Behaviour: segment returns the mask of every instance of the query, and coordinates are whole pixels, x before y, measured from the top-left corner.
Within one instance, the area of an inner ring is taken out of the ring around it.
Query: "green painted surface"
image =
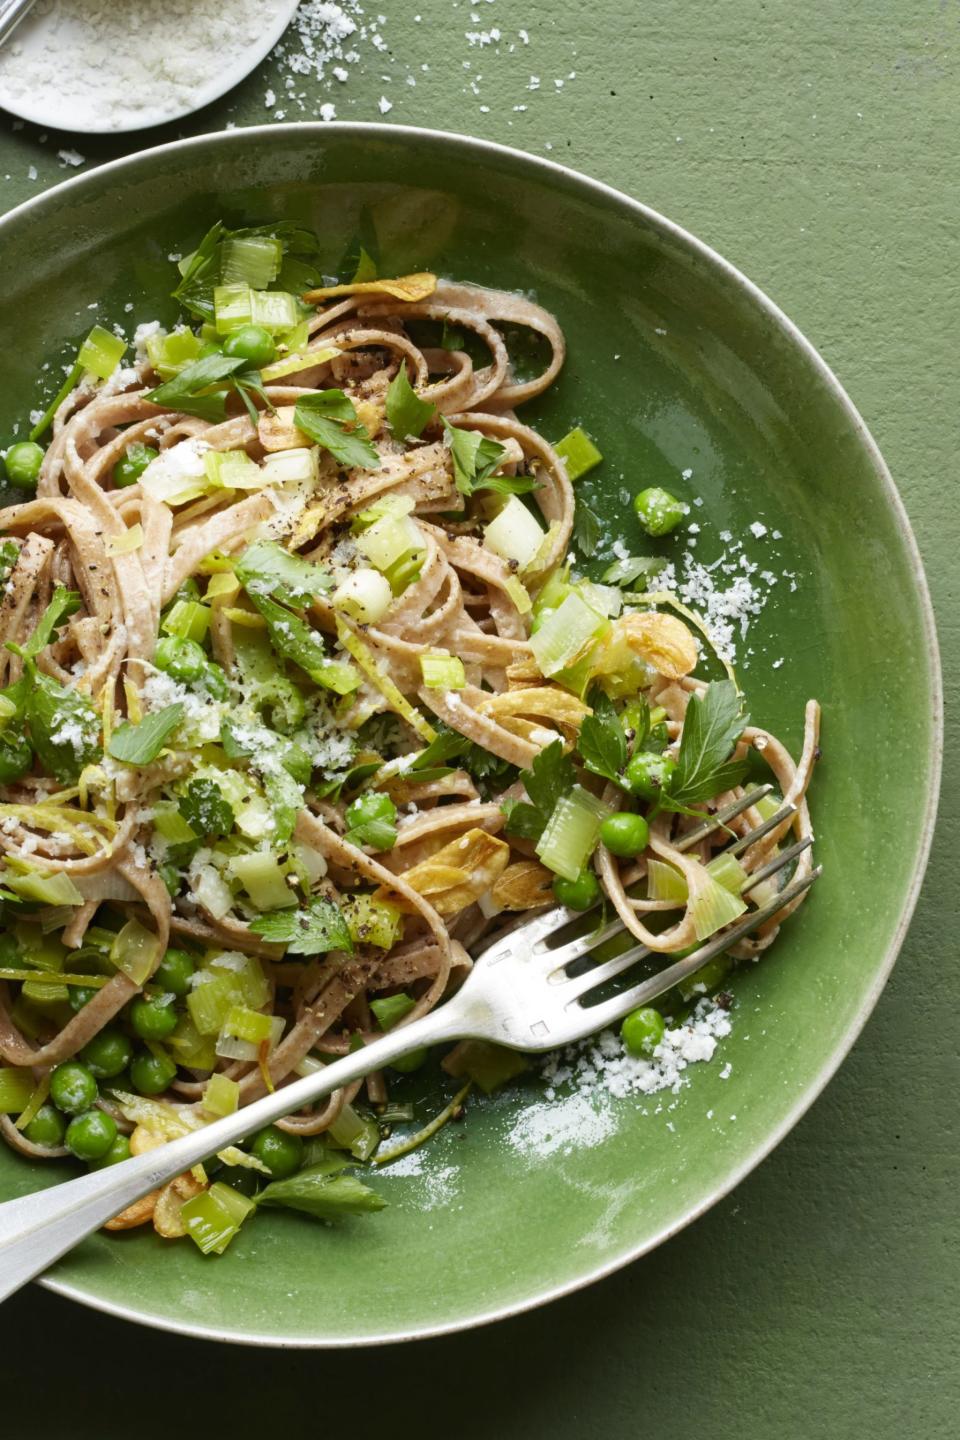
[[[698,1434],[775,1436],[937,1435],[950,1433],[955,1411],[958,1269],[952,1195],[957,989],[940,936],[952,934],[957,894],[951,878],[957,791],[949,749],[940,843],[913,931],[887,993],[860,1044],[823,1099],[769,1162],[711,1215],[656,1254],[585,1295],[487,1332],[371,1356],[263,1356],[263,1379],[250,1385],[251,1356],[134,1332],[38,1293],[22,1296],[5,1312],[13,1333],[32,1333],[15,1370],[34,1402],[46,1389],[45,1333],[60,1353],[99,1355],[101,1380],[84,1373],[89,1435],[109,1436],[134,1414],[143,1435],[166,1433],[173,1420],[142,1404],[145,1343],[168,1376],[172,1412],[185,1402],[191,1421],[217,1425],[239,1400],[238,1434],[279,1416],[313,1415],[317,1386],[355,1395],[373,1373],[381,1396],[370,1419],[350,1422],[361,1435],[413,1416],[429,1435],[452,1423],[464,1434]],[[558,158],[636,194],[710,241],[768,290],[821,348],[874,428],[913,517],[939,607],[948,692],[956,649],[953,616],[957,530],[949,473],[956,434],[950,368],[958,305],[946,254],[956,206],[951,120],[956,120],[955,10],[893,3],[841,14],[823,3],[798,11],[779,6],[717,5],[709,16],[678,5],[650,6],[628,23],[607,0],[586,17],[555,18],[543,5],[495,4],[502,31],[525,25],[532,38],[522,66],[465,49],[468,11],[443,2],[420,7],[429,25],[387,27],[396,55],[431,63],[431,83],[404,94],[390,118],[462,129],[536,149],[550,141]],[[0,141],[0,173],[60,178],[26,130]],[[29,1409],[34,1435],[83,1434],[67,1396]],[[342,118],[372,118],[383,85],[372,65],[337,94],[358,96],[359,116],[340,103]],[[235,119],[262,119],[263,75],[250,82]],[[484,73],[482,102],[462,94],[461,51]],[[561,95],[523,94],[527,68],[547,85],[576,69]],[[130,1378],[118,1397],[102,1366],[108,1353]],[[15,177],[5,187],[11,204],[37,187]],[[231,118],[225,105],[201,118],[208,129]]]

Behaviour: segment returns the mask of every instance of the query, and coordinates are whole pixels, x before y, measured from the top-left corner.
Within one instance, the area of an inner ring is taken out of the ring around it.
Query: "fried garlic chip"
[[[151,1220],[157,1202],[161,1194],[161,1190],[154,1190],[133,1203],[105,1224],[103,1229],[113,1231],[134,1228]]]
[[[625,639],[630,649],[668,679],[678,679],[690,673],[695,667],[699,658],[697,644],[692,633],[682,621],[672,615],[653,611],[626,615],[616,622],[615,630]]]
[[[272,452],[310,447],[312,441],[294,424],[295,406],[285,405],[277,407],[275,411],[262,413],[258,422],[258,437],[265,451]]]
[[[332,297],[359,294],[386,295],[405,302],[419,302],[430,296],[436,288],[437,276],[428,272],[420,272],[396,278],[348,283],[313,289],[304,294],[303,299],[312,304]]]
[[[500,694],[487,697],[476,706],[480,712],[501,719],[505,717],[542,717],[578,731],[584,718],[592,713],[591,708],[570,692],[553,685],[538,685],[525,688],[512,689]]]
[[[537,861],[528,859],[509,865],[491,889],[491,900],[503,909],[517,911],[535,908],[551,903],[554,899],[552,887],[553,873]]]
[[[510,853],[510,845],[478,828],[474,828],[401,875],[404,882],[429,901],[439,914],[446,916],[459,913],[492,887],[507,866]],[[412,914],[412,907],[404,904],[402,897],[385,887],[381,887],[375,898],[387,900]]]
[[[186,1234],[186,1227],[182,1220],[180,1212],[186,1200],[200,1193],[205,1188],[188,1171],[167,1184],[158,1194],[152,1216],[154,1229],[161,1237],[170,1239],[179,1238]]]

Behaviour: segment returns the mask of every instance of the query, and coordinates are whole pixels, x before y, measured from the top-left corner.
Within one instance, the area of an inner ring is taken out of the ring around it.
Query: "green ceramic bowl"
[[[169,314],[170,252],[183,250],[214,218],[298,220],[327,239],[332,270],[364,227],[374,227],[385,273],[421,269],[533,293],[561,319],[571,351],[559,384],[527,415],[553,438],[581,420],[600,441],[606,461],[581,487],[631,549],[642,545],[627,499],[643,486],[660,483],[702,498],[700,552],[708,562],[720,552],[719,531],[746,538],[746,554],[779,578],[740,652],[752,714],[798,746],[803,702],[812,694],[824,702],[823,751],[812,797],[824,878],[767,960],[735,979],[736,1022],[718,1063],[693,1067],[689,1086],[660,1103],[608,1102],[579,1118],[547,1117],[535,1087],[519,1088],[472,1109],[466,1125],[449,1127],[414,1160],[376,1178],[391,1208],[328,1230],[289,1214],[262,1214],[218,1261],[144,1233],[89,1240],[44,1281],[56,1291],[122,1316],[196,1335],[275,1345],[339,1346],[436,1334],[517,1312],[591,1282],[650,1250],[712,1205],[769,1153],[812,1102],[847,1053],[877,998],[904,934],[927,859],[939,777],[940,695],[934,627],[921,565],[902,505],[869,433],[836,379],[797,330],[750,282],[693,237],[631,199],[551,163],[472,139],[391,126],[303,125],[245,130],[180,142],[102,167],[30,202],[0,221],[8,341],[0,350],[0,431],[34,407],[37,367],[88,330],[95,303],[102,317],[136,320]],[[0,1194],[35,1189],[39,1172],[5,1151],[0,1156]]]

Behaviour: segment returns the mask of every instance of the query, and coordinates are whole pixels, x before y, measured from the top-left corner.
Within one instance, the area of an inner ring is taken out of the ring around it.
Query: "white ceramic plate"
[[[227,66],[217,64],[215,55],[210,57],[208,81],[152,107],[145,106],[131,115],[118,115],[110,107],[105,93],[92,82],[81,100],[63,96],[56,84],[39,81],[24,95],[18,93],[8,79],[6,72],[15,59],[18,72],[26,61],[38,77],[43,63],[44,27],[48,26],[57,0],[39,0],[34,11],[22,21],[0,51],[0,105],[10,113],[39,125],[76,134],[113,134],[144,129],[179,119],[208,105],[236,86],[266,57],[283,34],[297,10],[298,0],[261,0],[263,23],[259,35]],[[163,43],[177,44],[176,30],[170,27],[163,35]],[[104,55],[104,65],[116,66],[121,62],[117,55]],[[72,26],[64,25],[65,48],[69,49]],[[230,0],[222,0],[222,10],[228,9]]]

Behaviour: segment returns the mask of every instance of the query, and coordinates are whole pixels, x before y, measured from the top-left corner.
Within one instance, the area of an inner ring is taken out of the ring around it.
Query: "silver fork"
[[[565,941],[561,932],[583,917],[564,907],[554,907],[500,935],[482,952],[461,989],[440,1007],[312,1074],[284,1086],[235,1113],[127,1161],[0,1205],[0,1300],[8,1296],[137,1199],[246,1136],[421,1047],[462,1039],[482,1039],[525,1051],[546,1051],[584,1039],[666,992],[775,915],[816,880],[819,868],[785,886],[772,901],[750,912],[690,954],[614,997],[585,1005],[591,993],[652,952],[639,944],[581,974],[570,976],[567,967],[625,928],[617,921]],[[725,807],[684,838],[681,848],[688,849],[754,804],[772,788],[765,785]],[[812,842],[803,839],[781,851],[749,878],[744,894],[794,861]],[[787,806],[728,848],[739,854],[794,815],[794,806]]]

